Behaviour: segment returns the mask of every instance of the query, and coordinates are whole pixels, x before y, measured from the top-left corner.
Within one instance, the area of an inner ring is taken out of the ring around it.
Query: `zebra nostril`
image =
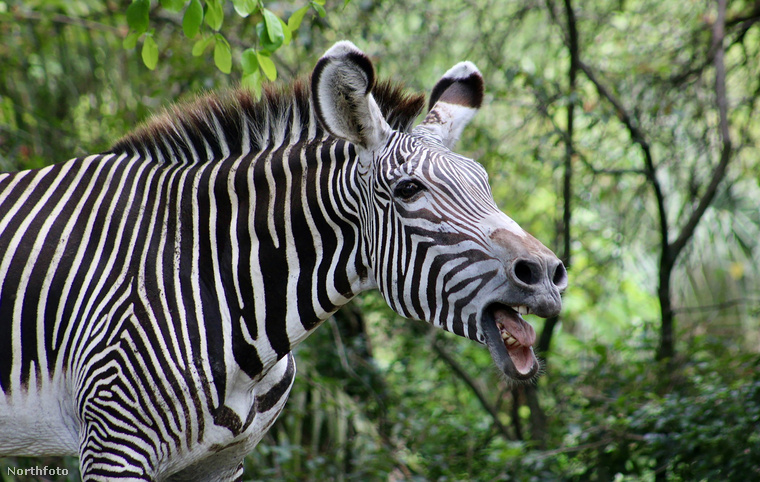
[[[566,287],[567,281],[567,273],[565,268],[562,262],[560,262],[555,269],[554,276],[553,274],[552,281],[555,286],[562,288]]]
[[[528,285],[532,285],[537,283],[539,279],[534,273],[534,268],[533,264],[529,261],[525,260],[519,260],[514,263],[513,267],[513,271],[516,278],[524,283]]]

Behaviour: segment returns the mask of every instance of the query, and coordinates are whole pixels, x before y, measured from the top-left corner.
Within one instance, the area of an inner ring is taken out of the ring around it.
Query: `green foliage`
[[[219,31],[223,25],[224,17],[224,0],[207,0],[205,4],[204,21],[212,30]]]
[[[300,8],[293,12],[289,18],[287,23],[288,31],[295,32],[300,26],[306,14],[310,8],[310,4]]]
[[[760,301],[760,193],[759,164],[760,23],[753,20],[754,2],[731,2],[726,40],[730,123],[737,150],[726,180],[677,264],[673,280],[678,356],[668,363],[654,363],[660,315],[657,297],[660,234],[655,203],[642,167],[642,155],[613,107],[581,73],[574,92],[568,90],[564,3],[504,0],[355,2],[326,21],[319,15],[343,3],[226,1],[209,24],[209,3],[201,0],[121,3],[82,1],[0,3],[0,170],[38,168],[67,157],[106,150],[115,140],[163,106],[212,88],[221,89],[240,81],[258,93],[268,78],[284,82],[310,71],[316,58],[337,39],[350,38],[377,60],[378,77],[405,80],[413,89],[428,91],[445,70],[463,58],[476,62],[487,80],[485,106],[465,132],[457,150],[484,163],[497,204],[534,236],[561,253],[562,186],[568,106],[575,106],[570,284],[549,350],[540,354],[547,365],[537,384],[538,407],[529,403],[530,386],[509,387],[497,374],[484,347],[397,317],[377,294],[367,294],[316,331],[297,352],[298,378],[283,415],[246,463],[246,478],[257,480],[423,480],[617,481],[756,480],[758,476]],[[711,2],[677,9],[674,3],[639,0],[632,2],[574,2],[582,60],[631,113],[649,141],[668,202],[667,216],[674,232],[684,225],[718,158],[710,30],[715,17]],[[502,433],[469,386],[432,347],[436,342],[471,376],[507,430]],[[155,43],[153,72],[138,64],[150,38]],[[38,459],[2,459],[0,477],[8,465],[37,466]],[[44,462],[75,468],[75,459]],[[546,322],[530,317],[539,334]],[[231,75],[210,67],[210,57]]]
[[[276,68],[273,61],[266,54],[257,52],[257,57],[259,65],[261,69],[268,78],[273,81],[275,80],[277,75]]]
[[[242,17],[244,18],[251,14],[255,12],[258,6],[254,0],[233,0],[233,4],[236,12]]]
[[[264,22],[264,28],[262,33],[266,33],[263,39],[261,39],[263,44],[272,46],[274,49],[266,49],[271,52],[277,49],[283,43],[285,38],[282,25],[280,20],[274,13],[267,9],[262,9],[262,11]]]
[[[668,460],[668,470],[675,477],[685,480],[750,480],[760,477],[760,380],[742,382],[735,386],[725,385],[723,380],[698,380],[693,394],[668,393],[663,399],[645,404],[631,415],[629,431],[642,434],[642,441],[635,446],[642,454],[654,460]]]
[[[181,11],[185,4],[185,0],[160,0],[160,5],[164,8],[172,12],[177,12]]]
[[[728,357],[688,363],[678,368],[683,376],[669,379],[662,376],[674,367],[650,366],[625,357],[630,354],[623,352],[609,359],[605,351],[594,368],[579,378],[564,380],[567,388],[555,390],[564,402],[559,408],[569,430],[563,437],[567,448],[529,454],[528,460],[521,463],[523,472],[543,474],[542,480],[648,480],[654,472],[665,472],[668,480],[754,480],[760,473],[760,380],[757,376],[760,358],[753,356],[737,360]]]
[[[183,32],[185,36],[192,39],[197,35],[203,22],[203,8],[199,0],[191,0],[184,13],[182,22]]]
[[[150,0],[134,0],[127,9],[126,13],[127,23],[130,29],[131,30],[138,35],[146,32],[148,28],[149,24]]]
[[[158,60],[159,52],[158,47],[152,35],[147,35],[144,40],[142,49],[141,54],[142,59],[146,67],[151,70],[155,70]]]
[[[230,74],[232,65],[231,48],[228,42],[222,35],[217,33],[214,37],[215,41],[214,52],[214,60],[215,64],[219,70],[226,74]]]
[[[277,77],[277,68],[275,62],[269,57],[282,47],[288,45],[299,28],[306,14],[312,9],[321,17],[326,17],[325,0],[313,1],[293,11],[286,22],[275,12],[265,6],[262,0],[231,0],[232,10],[240,17],[246,19],[250,16],[255,25],[256,41],[252,47],[244,48],[242,52],[255,51],[259,61],[254,64],[249,61],[241,62],[243,69],[243,83],[260,96],[262,84],[265,78],[273,82]],[[213,56],[216,67],[225,74],[231,74],[233,65],[233,48],[227,38],[222,34],[228,2],[224,0],[190,0],[190,3],[180,0],[159,1],[159,9],[163,8],[171,14],[181,14],[182,31],[187,38],[195,40],[191,52],[194,57],[203,56],[207,48],[213,43],[214,47]],[[135,0],[126,8],[126,21],[130,30],[123,42],[123,48],[130,50],[135,48],[139,39],[143,39],[141,57],[145,66],[151,70],[155,70],[160,56],[160,49],[152,31],[148,30],[150,24],[151,10],[151,0]],[[347,6],[350,0],[345,0],[343,7]]]

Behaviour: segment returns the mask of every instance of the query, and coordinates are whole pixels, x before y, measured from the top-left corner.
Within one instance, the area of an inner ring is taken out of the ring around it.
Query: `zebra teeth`
[[[524,305],[518,305],[516,306],[511,306],[512,309],[521,315],[526,315],[530,314],[530,309],[528,306]]]
[[[499,330],[501,338],[505,343],[506,346],[510,347],[519,346],[521,345],[517,339],[508,331],[506,329],[502,323],[497,322],[497,326]]]

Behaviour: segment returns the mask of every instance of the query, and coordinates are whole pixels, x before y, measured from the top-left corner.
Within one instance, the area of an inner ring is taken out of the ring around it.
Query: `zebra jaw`
[[[536,337],[535,331],[532,326],[523,319],[521,315],[531,313],[530,307],[523,305],[507,305],[499,303],[495,303],[488,306],[483,315],[483,330],[486,336],[486,343],[496,364],[509,377],[518,380],[530,379],[537,373],[539,365],[532,348]]]

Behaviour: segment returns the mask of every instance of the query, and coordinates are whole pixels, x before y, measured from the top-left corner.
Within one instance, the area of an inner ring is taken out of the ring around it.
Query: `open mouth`
[[[507,375],[517,379],[525,379],[533,377],[538,369],[538,362],[532,348],[536,338],[535,329],[520,316],[531,313],[530,308],[524,305],[510,306],[499,303],[495,303],[488,306],[484,314],[484,331],[486,335],[487,344],[494,360]]]

